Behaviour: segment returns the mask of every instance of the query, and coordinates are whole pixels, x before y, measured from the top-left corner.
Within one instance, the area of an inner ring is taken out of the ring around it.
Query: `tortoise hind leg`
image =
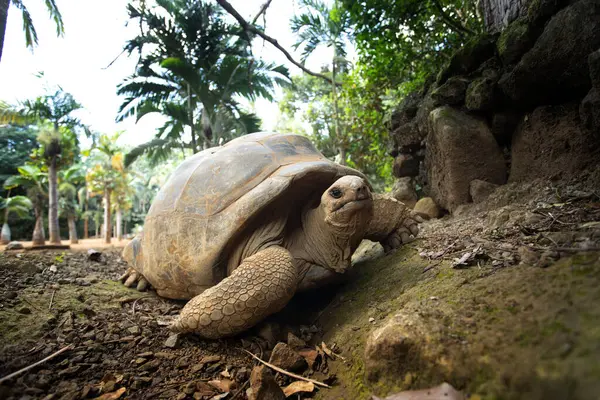
[[[284,248],[277,246],[272,246],[257,253],[245,259],[242,263],[229,277],[190,300],[182,310],[180,315],[170,328],[175,332],[194,332],[205,338],[218,338],[237,334],[251,327],[269,315],[281,310],[295,293],[297,284],[297,274],[291,254]]]

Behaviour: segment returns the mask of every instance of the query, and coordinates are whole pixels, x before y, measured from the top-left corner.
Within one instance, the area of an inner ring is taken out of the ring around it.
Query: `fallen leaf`
[[[96,400],[114,400],[118,399],[126,392],[126,388],[121,388],[116,391],[102,395],[101,396],[96,398]]]
[[[319,352],[316,350],[308,348],[304,349],[302,349],[297,352],[308,362],[309,368],[314,369],[315,364],[318,363],[320,356]]]
[[[312,382],[300,381],[295,381],[283,389],[283,391],[286,397],[288,397],[296,393],[303,392],[313,392],[315,387],[313,383]]]
[[[222,380],[213,380],[208,382],[208,384],[214,387],[222,392],[230,392],[231,388],[234,384],[234,382],[228,379],[224,379]]]
[[[211,400],[220,400],[226,398],[229,394],[229,392],[225,392],[227,393],[224,393],[211,397]]]
[[[321,347],[324,353],[332,359],[337,358],[341,358],[339,359],[345,360],[345,358],[329,349],[325,342],[321,342]],[[372,322],[375,320],[371,321],[371,319],[370,318],[370,322]]]
[[[223,377],[226,378],[230,378],[231,376],[231,375],[228,371],[227,369],[223,371],[219,374]]]

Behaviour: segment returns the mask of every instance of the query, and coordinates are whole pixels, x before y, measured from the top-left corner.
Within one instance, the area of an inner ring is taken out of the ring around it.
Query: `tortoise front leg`
[[[365,238],[372,241],[380,242],[386,252],[392,249],[400,247],[404,243],[411,241],[418,233],[418,223],[423,222],[422,218],[412,212],[412,210],[402,203],[391,197],[379,194],[373,194],[373,217],[369,225]]]
[[[269,315],[281,310],[293,296],[296,290],[297,282],[297,274],[291,254],[284,248],[277,246],[272,246],[257,253],[245,259],[239,267],[228,277],[189,301],[182,310],[180,315],[170,328],[176,332],[194,332],[203,337],[212,339],[235,335],[250,328]]]

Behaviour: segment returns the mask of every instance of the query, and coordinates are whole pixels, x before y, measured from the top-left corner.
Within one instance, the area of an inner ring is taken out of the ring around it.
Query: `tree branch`
[[[459,32],[466,33],[470,35],[474,35],[476,33],[462,25],[460,22],[454,20],[444,11],[442,6],[438,0],[432,0],[434,5],[439,12],[443,20],[454,29]]]
[[[294,60],[290,53],[281,46],[276,39],[274,39],[247,22],[232,6],[227,0],[217,0],[217,3],[236,19],[243,29],[259,36],[282,52],[289,61],[307,74],[326,80],[331,84],[333,80],[322,74],[311,71],[301,64]]]
[[[267,0],[261,7],[258,13],[253,19],[250,24],[254,26],[256,22],[261,15],[266,12],[267,8],[269,7],[272,0]]]

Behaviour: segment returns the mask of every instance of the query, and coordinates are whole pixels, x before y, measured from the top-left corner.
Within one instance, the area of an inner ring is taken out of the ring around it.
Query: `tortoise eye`
[[[337,188],[333,188],[335,189],[330,190],[330,195],[334,198],[338,199],[342,197],[342,193],[343,194],[341,190]]]

